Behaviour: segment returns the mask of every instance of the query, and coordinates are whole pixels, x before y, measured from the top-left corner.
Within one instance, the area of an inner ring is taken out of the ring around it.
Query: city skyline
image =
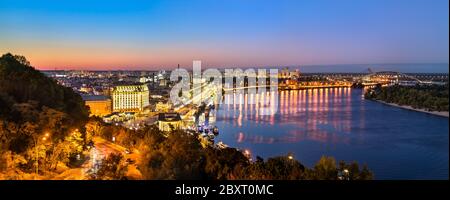
[[[142,1],[112,2],[97,1],[93,3],[85,1],[71,2],[53,2],[9,1],[0,2],[0,26],[5,27],[0,34],[0,51],[4,53],[9,52],[26,56],[35,67],[42,70],[64,69],[119,70],[149,70],[165,68],[172,69],[178,65],[191,66],[192,60],[200,59],[209,67],[301,66],[304,71],[338,71],[333,66],[374,64],[379,63],[440,63],[440,65],[407,65],[400,68],[392,65],[379,66],[381,70],[386,69],[408,72],[448,72],[448,48],[448,1],[315,1],[248,1],[237,3],[237,1],[218,2],[214,1],[155,1],[148,3]],[[353,72],[361,72],[364,68],[346,67]],[[317,65],[331,65],[327,67],[314,67]]]

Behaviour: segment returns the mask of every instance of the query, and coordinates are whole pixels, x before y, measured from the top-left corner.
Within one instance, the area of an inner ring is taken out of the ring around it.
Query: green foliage
[[[81,133],[77,130],[74,130],[72,133],[67,136],[65,140],[68,142],[68,146],[70,147],[72,153],[73,152],[74,154],[78,154],[82,152],[84,147],[84,140]]]
[[[142,162],[144,166],[141,167],[142,174],[148,179],[174,179],[178,180],[189,179],[197,179],[201,178],[201,161],[202,149],[197,139],[193,136],[180,131],[172,132],[169,137],[164,138],[164,141],[159,143],[154,143],[152,148],[145,152],[143,154]],[[151,141],[156,141],[154,137]]]
[[[396,85],[388,87],[377,87],[374,89],[370,90],[365,94],[365,98],[370,99],[380,100],[385,102],[411,106],[411,107],[421,109],[426,109],[430,111],[449,111],[449,85],[447,84],[442,86],[436,85],[426,85],[406,86],[402,86]]]
[[[280,157],[269,158],[265,163],[262,158],[258,158],[256,162],[252,163],[245,168],[243,172],[240,176],[234,178],[236,179],[255,180],[301,180],[305,179],[305,171],[306,169],[301,163],[294,159],[290,159],[289,156],[278,156]]]
[[[29,65],[29,62],[22,56],[14,56],[9,53],[0,57],[0,104],[12,106],[15,103],[26,103],[30,101],[34,101],[37,102],[39,107],[45,106],[69,114],[74,120],[74,122],[79,122],[81,125],[88,117],[88,112],[81,98],[81,96],[73,92],[71,88],[64,87],[59,85],[52,79],[46,76]],[[0,109],[0,116],[8,114],[8,109]]]
[[[318,180],[336,180],[338,177],[338,172],[335,159],[331,157],[322,156],[321,158],[316,164],[313,169],[308,172],[308,177],[309,179]]]
[[[15,154],[10,151],[5,151],[7,152],[2,152],[0,155],[0,171],[4,171],[13,170],[17,169],[19,166],[27,163],[27,161],[23,156]]]
[[[241,176],[238,169],[242,169],[246,168],[249,164],[248,158],[244,156],[241,152],[233,148],[219,149],[211,148],[207,148],[203,150],[205,155],[204,154],[203,166],[205,173],[208,177],[210,179],[223,180],[232,178],[236,176]],[[235,171],[239,172],[236,175]]]
[[[341,178],[347,180],[369,180],[373,179],[373,175],[371,171],[368,169],[367,165],[363,165],[362,169],[359,169],[358,163],[354,162],[348,164],[342,161],[339,164],[338,173],[338,177],[342,177]]]
[[[91,178],[91,179],[98,180],[120,180],[125,179],[125,175],[127,171],[126,165],[123,157],[122,154],[116,154],[112,153],[105,158],[101,161],[102,164],[99,169],[95,172],[90,174]]]
[[[172,132],[167,135],[159,131],[156,126],[147,126],[141,130],[128,132],[126,137],[116,137],[116,142],[125,144],[129,148],[137,148],[141,155],[139,167],[144,179],[197,179],[220,180],[365,180],[374,178],[372,173],[364,166],[361,170],[357,163],[349,163],[341,162],[337,165],[335,159],[331,157],[322,157],[314,167],[310,169],[306,167],[296,160],[290,155],[270,158],[265,161],[261,158],[257,157],[255,162],[250,161],[242,152],[234,148],[229,148],[221,149],[210,147],[202,148],[199,139],[192,134],[180,130]],[[108,130],[113,130],[112,135],[121,135],[125,128],[117,127]],[[123,141],[137,141],[135,144]],[[350,171],[343,176],[342,171]]]
[[[81,152],[84,147],[84,130],[76,133],[74,137],[69,134],[77,128],[83,127],[88,118],[88,112],[80,96],[71,90],[73,89],[58,85],[56,81],[46,76],[32,67],[25,57],[14,55],[8,53],[0,57],[0,152],[10,152],[14,157],[23,158],[27,161],[16,166],[18,171],[33,172],[35,164],[39,163],[40,170],[55,169],[58,162],[67,163],[69,156]]]

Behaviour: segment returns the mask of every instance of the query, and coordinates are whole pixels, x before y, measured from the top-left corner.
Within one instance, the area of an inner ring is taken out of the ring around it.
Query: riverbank
[[[420,109],[414,108],[410,106],[404,105],[400,105],[393,103],[389,103],[379,100],[373,100],[375,101],[386,105],[390,105],[391,106],[400,108],[414,111],[419,112],[435,115],[443,117],[449,117],[449,112],[444,111],[438,112],[440,111],[429,111],[424,109]]]

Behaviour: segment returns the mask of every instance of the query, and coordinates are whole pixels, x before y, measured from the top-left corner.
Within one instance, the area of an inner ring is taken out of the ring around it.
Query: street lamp
[[[39,155],[38,152],[38,139],[35,139],[35,145],[36,159],[36,177],[38,174],[38,163],[39,165],[38,160]]]
[[[38,170],[39,166],[39,157],[38,144],[38,140],[39,142],[38,138],[35,138],[35,144],[36,160],[36,176],[38,176],[39,168]],[[49,133],[45,133],[45,136],[41,138],[43,140],[41,141],[46,141],[50,134]]]
[[[349,174],[349,170],[347,169],[345,169],[343,170],[344,174],[343,174],[345,179],[348,180],[350,179]]]
[[[250,150],[246,149],[245,151],[244,149],[244,154],[250,161],[251,159],[251,154]]]

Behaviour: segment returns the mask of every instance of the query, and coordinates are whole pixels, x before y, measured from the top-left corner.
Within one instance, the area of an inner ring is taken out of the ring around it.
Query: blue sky
[[[449,16],[447,0],[294,0],[220,0],[122,1],[50,1],[0,0],[0,51],[25,55],[37,68],[124,69],[141,69],[173,67],[178,63],[189,66],[193,59],[201,59],[206,65],[217,67],[310,65],[391,63],[449,63]],[[448,71],[448,69],[429,69],[433,71]]]

